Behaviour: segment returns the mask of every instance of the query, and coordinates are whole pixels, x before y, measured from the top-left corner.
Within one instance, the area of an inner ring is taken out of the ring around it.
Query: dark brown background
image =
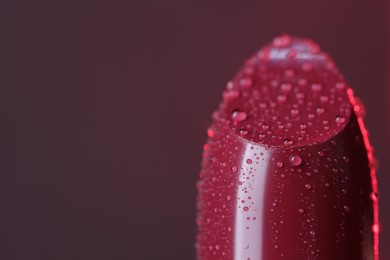
[[[33,1],[3,0],[0,4],[1,55],[0,100],[1,125],[0,202],[0,259],[12,260],[79,259],[194,259],[195,209],[196,182],[201,158],[201,149],[212,110],[216,107],[226,83],[246,58],[280,31],[312,38],[333,55],[341,70],[368,108],[367,122],[381,165],[379,176],[381,192],[382,260],[390,259],[390,189],[388,145],[389,97],[387,89],[388,9],[386,0],[358,1],[354,0],[258,1],[187,1],[181,0],[115,1]]]

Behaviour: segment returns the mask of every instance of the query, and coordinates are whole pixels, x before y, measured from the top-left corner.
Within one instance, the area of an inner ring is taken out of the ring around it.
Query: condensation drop
[[[236,110],[234,111],[233,111],[232,115],[232,119],[236,122],[241,122],[247,119],[247,115],[246,112],[241,111],[237,110]]]
[[[298,155],[292,155],[289,157],[289,161],[293,166],[297,166],[301,165],[302,161],[302,158]]]
[[[293,143],[293,141],[289,139],[285,139],[284,141],[284,145],[287,146],[291,146]]]
[[[339,126],[340,126],[345,123],[346,119],[345,118],[341,116],[337,116],[335,120],[335,121],[338,127]]]
[[[239,83],[240,83],[240,85],[244,88],[248,88],[252,86],[253,84],[253,83],[252,79],[248,78],[249,77],[245,77],[241,79]]]
[[[279,162],[281,161],[277,162],[277,167],[282,168],[283,166],[283,162]]]
[[[314,83],[316,84],[312,84],[311,88],[314,92],[318,92],[321,91],[322,87],[322,85],[320,84]]]

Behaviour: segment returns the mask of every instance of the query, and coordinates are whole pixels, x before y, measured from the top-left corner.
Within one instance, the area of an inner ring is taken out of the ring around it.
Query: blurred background
[[[389,6],[386,0],[356,1],[305,0],[289,1],[274,0],[218,1],[149,0],[145,1],[38,1],[2,0],[0,4],[0,112],[1,116],[0,169],[0,259],[10,260],[129,259],[194,259],[196,182],[200,166],[202,146],[206,139],[206,128],[210,124],[211,114],[220,101],[222,91],[246,58],[280,32],[312,38],[331,54],[348,81],[365,103],[368,111],[366,120],[380,165],[379,177],[381,196],[381,259],[390,259],[390,196],[389,127],[390,115],[388,83],[389,69]]]

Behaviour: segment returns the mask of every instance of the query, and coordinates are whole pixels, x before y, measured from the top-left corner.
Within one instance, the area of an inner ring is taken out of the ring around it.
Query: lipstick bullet
[[[376,175],[376,163],[363,120],[365,110],[361,102],[357,99],[330,57],[311,40],[295,38],[285,35],[280,35],[245,62],[244,66],[228,84],[219,107],[213,114],[213,122],[208,131],[208,142],[204,146],[202,167],[198,183],[197,220],[198,229],[196,249],[198,260],[224,259],[245,260],[379,260],[378,239],[379,228],[378,213],[378,195]]]

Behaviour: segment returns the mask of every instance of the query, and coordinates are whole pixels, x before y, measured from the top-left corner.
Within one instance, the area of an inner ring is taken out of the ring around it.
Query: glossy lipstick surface
[[[209,139],[204,148],[202,167],[198,184],[198,231],[196,248],[198,259],[273,260],[281,259],[324,260],[378,260],[378,195],[375,172],[375,162],[362,119],[364,109],[342,77],[331,58],[310,40],[292,38],[282,34],[248,60],[232,81],[228,83],[218,110],[213,115],[213,123],[208,130]]]

